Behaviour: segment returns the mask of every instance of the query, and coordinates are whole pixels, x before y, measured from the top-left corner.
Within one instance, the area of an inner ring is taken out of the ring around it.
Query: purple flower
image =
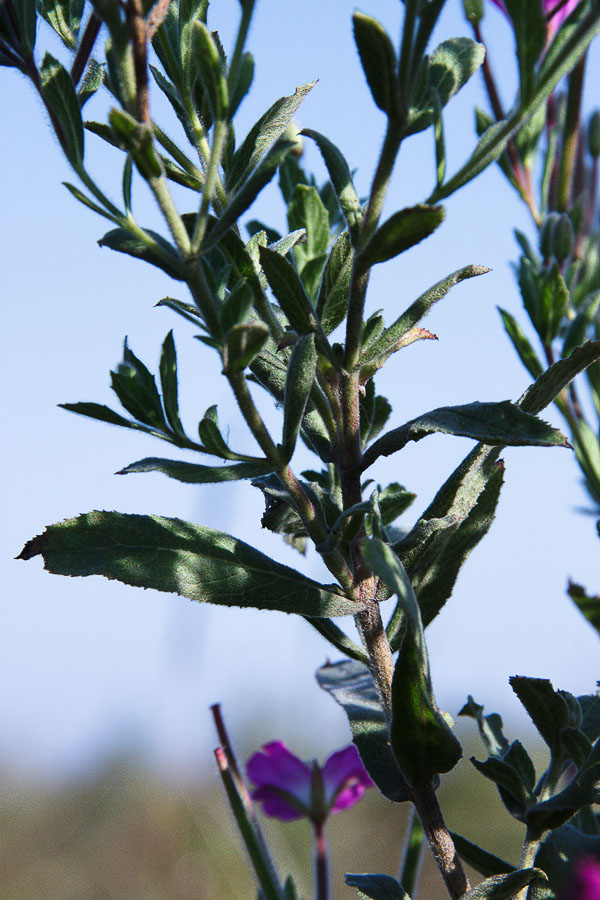
[[[578,4],[579,0],[568,0],[562,5],[560,5],[560,0],[541,0],[543,12],[546,17],[549,17],[547,23],[547,39],[550,41],[563,22]],[[491,1],[508,16],[507,10],[503,0],[493,0]],[[552,11],[560,6],[556,13]]]
[[[335,814],[356,804],[372,782],[364,768],[355,745],[351,745],[329,756],[322,768],[315,760],[310,765],[292,754],[282,742],[274,741],[263,746],[262,751],[254,754],[247,763],[247,775],[256,786],[252,798],[262,803],[264,814],[287,821],[305,817],[320,826],[330,814]]]
[[[584,856],[579,858],[573,867],[572,873],[572,877],[566,888],[566,892],[564,896],[564,900],[600,900],[600,860],[589,856]]]

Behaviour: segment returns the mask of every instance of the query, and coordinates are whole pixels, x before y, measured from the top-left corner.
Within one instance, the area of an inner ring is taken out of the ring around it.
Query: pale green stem
[[[196,220],[191,246],[193,255],[197,255],[200,250],[206,231],[210,206],[213,199],[219,177],[219,168],[227,134],[227,123],[223,121],[217,121],[214,125],[212,146],[206,176],[206,180],[202,194],[200,208]]]
[[[148,179],[149,186],[153,192],[158,205],[168,226],[172,236],[182,257],[185,259],[189,257],[191,253],[191,243],[185,226],[174,204],[166,183],[165,177],[162,175]]]

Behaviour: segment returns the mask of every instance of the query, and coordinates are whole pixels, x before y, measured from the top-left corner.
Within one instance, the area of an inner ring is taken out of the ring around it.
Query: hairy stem
[[[413,802],[422,824],[424,832],[433,855],[451,897],[456,900],[469,890],[469,883],[442,814],[433,785],[429,782],[413,786],[411,793]]]

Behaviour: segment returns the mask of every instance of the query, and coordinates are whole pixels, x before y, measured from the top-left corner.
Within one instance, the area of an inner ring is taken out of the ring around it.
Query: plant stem
[[[411,797],[422,825],[424,833],[452,900],[458,900],[470,887],[460,859],[446,825],[431,780],[424,783],[413,786],[411,790]]]
[[[414,807],[410,809],[406,840],[401,861],[399,881],[406,893],[411,896],[415,893],[419,878],[423,857],[423,851],[425,847],[424,834],[421,823]]]
[[[184,259],[190,256],[191,252],[191,243],[186,229],[173,201],[167,186],[165,177],[162,175],[158,177],[148,179],[148,182],[154,194],[156,200],[180,253]]]
[[[74,60],[72,65],[70,75],[76,87],[83,74],[99,32],[102,22],[96,13],[92,11],[87,23]]]
[[[532,867],[534,863],[536,854],[540,844],[540,837],[532,837],[530,830],[528,828],[526,835],[521,854],[519,868],[524,869]],[[515,897],[515,900],[526,900],[529,890],[529,886],[524,886]]]
[[[559,212],[569,211],[572,201],[572,194],[573,178],[580,134],[579,120],[587,54],[584,54],[568,77],[568,86],[567,103],[565,116],[564,137],[559,168],[557,199],[556,207]]]
[[[324,834],[324,827],[323,823],[315,824],[315,871],[316,893],[316,900],[328,900],[329,892],[328,854]]]
[[[227,134],[227,123],[220,120],[214,123],[212,143],[204,187],[202,194],[200,206],[195,225],[191,248],[194,255],[199,253],[206,230],[210,205],[219,179],[219,168]]]

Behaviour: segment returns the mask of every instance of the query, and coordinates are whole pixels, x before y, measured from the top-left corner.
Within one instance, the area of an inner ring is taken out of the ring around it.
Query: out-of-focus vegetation
[[[207,769],[195,783],[181,784],[138,769],[129,762],[121,762],[80,780],[55,786],[12,779],[9,772],[0,773],[0,897],[4,900],[255,900],[256,890],[218,775]],[[344,885],[343,872],[382,872],[397,875],[398,830],[402,833],[408,809],[388,803],[373,789],[357,807],[330,820],[327,828],[333,856],[333,900],[353,900],[356,891]],[[503,808],[491,783],[474,776],[467,756],[481,752],[467,741],[464,760],[440,788],[449,826],[516,863],[523,834]],[[304,900],[312,898],[311,833],[305,822],[282,823],[262,820],[281,873],[291,873]],[[419,900],[435,900],[440,891],[439,876],[427,850]]]

